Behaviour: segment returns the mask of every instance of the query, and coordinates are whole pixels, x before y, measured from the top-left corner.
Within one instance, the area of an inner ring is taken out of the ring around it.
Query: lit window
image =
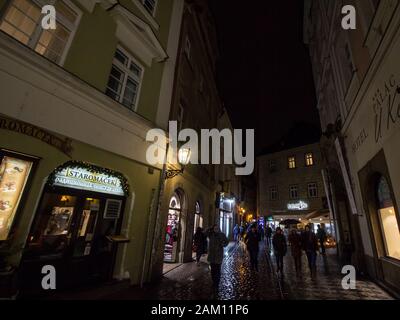
[[[44,30],[41,26],[41,21],[43,17],[41,13],[41,8],[35,1],[27,0],[12,0],[0,22],[0,29],[14,38],[33,49],[40,54],[57,63],[62,64],[66,54],[66,50],[73,34],[76,29],[79,22],[79,14],[77,10],[62,0],[57,0],[54,4],[56,11],[57,26],[55,30]]]
[[[296,185],[291,185],[289,188],[289,193],[290,199],[297,199],[298,197],[298,186]]]
[[[296,160],[294,156],[290,156],[289,158],[288,156],[288,168],[291,169],[295,169],[296,167]]]
[[[307,153],[305,156],[306,167],[307,166],[313,166],[314,164],[314,162],[313,153]]]
[[[318,196],[318,191],[317,184],[315,183],[309,183],[308,186],[308,197],[310,198],[314,198]]]
[[[118,48],[115,53],[112,67],[106,91],[106,94],[115,100],[121,103],[128,108],[132,110],[135,110],[137,103],[140,85],[143,74],[143,70],[133,59],[129,54],[120,48]]]
[[[377,190],[377,194],[379,205],[378,214],[385,247],[386,255],[389,257],[394,258],[400,260],[400,235],[399,231],[398,222],[395,209],[393,203],[389,186],[386,179],[382,176],[378,183]]]
[[[278,199],[278,191],[276,186],[272,186],[274,187],[270,187],[270,200],[272,200],[273,201]]]
[[[154,16],[156,6],[157,2],[157,0],[144,0],[142,1],[144,6],[149,13]]]

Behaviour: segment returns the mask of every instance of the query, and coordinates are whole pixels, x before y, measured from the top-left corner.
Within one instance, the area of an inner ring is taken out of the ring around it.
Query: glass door
[[[92,198],[85,198],[83,207],[80,213],[78,224],[78,228],[74,245],[73,257],[80,257],[89,256],[92,251],[92,244],[97,221],[100,208],[100,200]]]

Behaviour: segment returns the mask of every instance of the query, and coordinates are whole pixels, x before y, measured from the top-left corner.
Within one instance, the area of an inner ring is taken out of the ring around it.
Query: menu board
[[[0,165],[0,241],[6,240],[8,237],[22,195],[33,164],[33,162],[19,159],[7,156],[4,156]]]

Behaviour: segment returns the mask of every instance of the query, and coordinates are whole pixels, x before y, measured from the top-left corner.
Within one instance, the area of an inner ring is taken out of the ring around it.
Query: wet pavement
[[[249,257],[244,244],[232,245],[230,252],[226,252],[222,269],[221,283],[217,293],[213,289],[208,265],[204,256],[199,267],[194,263],[186,263],[164,275],[163,279],[157,284],[145,286],[144,288],[128,288],[104,297],[106,299],[122,299],[189,300],[313,300],[383,300],[393,299],[391,296],[374,283],[366,279],[357,279],[355,290],[344,290],[341,285],[342,277],[334,250],[328,250],[326,255],[317,255],[317,274],[314,278],[309,275],[305,254],[302,258],[302,271],[301,275],[296,274],[290,253],[284,258],[284,278],[282,279],[274,272],[275,266],[273,254],[262,243],[259,255],[259,272],[250,271]]]

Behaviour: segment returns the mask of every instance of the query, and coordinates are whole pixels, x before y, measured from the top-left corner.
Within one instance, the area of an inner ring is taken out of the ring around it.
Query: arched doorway
[[[183,195],[180,191],[175,191],[169,202],[167,222],[166,228],[164,250],[164,262],[169,263],[173,263],[178,262],[179,258],[178,254],[179,252],[179,234],[182,232],[181,227],[182,214],[183,206]]]
[[[382,255],[389,258],[400,260],[400,235],[398,219],[391,193],[389,184],[385,177],[381,175],[377,180],[375,188],[375,192],[377,207],[377,212],[376,212],[379,223],[379,229],[383,245],[384,251]]]

